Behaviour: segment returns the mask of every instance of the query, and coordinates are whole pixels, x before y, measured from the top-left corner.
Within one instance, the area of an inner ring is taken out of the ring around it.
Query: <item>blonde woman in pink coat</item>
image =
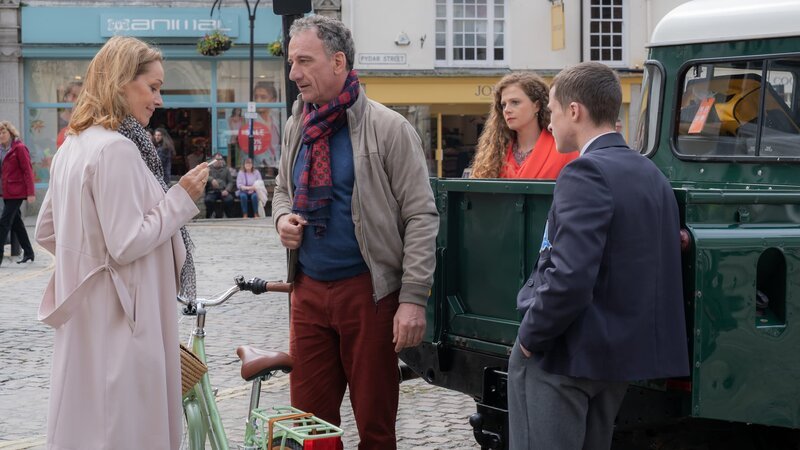
[[[186,295],[194,295],[194,271],[191,258],[191,241],[183,225],[199,213],[195,203],[203,191],[208,173],[205,162],[182,177],[176,186],[165,187],[160,162],[145,127],[155,108],[162,106],[160,91],[164,78],[161,52],[134,38],[114,37],[105,44],[90,64],[70,120],[68,136],[52,161],[49,187],[37,220],[36,241],[55,256],[55,269],[39,310],[40,319],[55,329],[46,448],[55,450],[146,449],[175,449],[181,440],[181,388],[175,296],[180,288]]]

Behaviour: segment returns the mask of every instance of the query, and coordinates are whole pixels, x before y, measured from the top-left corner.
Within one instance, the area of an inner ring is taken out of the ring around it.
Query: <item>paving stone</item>
[[[37,311],[41,296],[53,269],[53,258],[41,248],[36,248],[36,262],[17,266],[7,257],[0,268],[0,340],[3,344],[0,348],[0,449],[44,448],[44,439],[53,337],[52,329],[37,321]],[[243,344],[284,351],[288,351],[288,300],[285,294],[270,293],[259,296],[241,292],[225,304],[209,311],[206,324],[206,344],[212,382],[218,390],[218,403],[228,437],[233,446],[242,440],[251,387],[240,378],[236,347]],[[270,219],[200,220],[188,226],[197,249],[196,258],[199,296],[209,297],[232,286],[234,275],[255,276],[270,280],[283,280],[286,275],[285,251],[281,246]],[[398,449],[478,449],[466,418],[475,410],[474,401],[466,395],[445,390],[418,379],[402,383],[398,416]],[[268,381],[262,387],[262,405],[289,405],[288,376],[283,375]],[[342,409],[345,449],[357,448],[358,436],[347,394]],[[186,341],[194,326],[193,318],[182,318],[179,328],[181,339]],[[33,216],[26,219],[29,235],[33,235]]]

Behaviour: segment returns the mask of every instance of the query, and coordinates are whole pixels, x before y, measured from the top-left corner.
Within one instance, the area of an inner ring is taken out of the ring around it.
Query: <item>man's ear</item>
[[[568,109],[569,118],[575,122],[581,120],[583,112],[580,104],[576,102],[570,102]]]
[[[336,52],[333,56],[334,67],[334,71],[337,75],[343,71],[346,71],[347,64],[346,57],[344,53],[340,51],[341,52]]]

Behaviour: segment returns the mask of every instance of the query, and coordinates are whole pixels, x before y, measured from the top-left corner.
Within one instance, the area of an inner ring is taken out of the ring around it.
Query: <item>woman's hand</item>
[[[28,196],[27,199],[26,198],[28,204],[30,204],[34,203],[36,198],[35,195],[30,195],[32,196]]]
[[[205,190],[205,186],[209,175],[208,163],[204,162],[192,169],[183,176],[180,179],[178,184],[186,191],[193,200],[198,200]]]

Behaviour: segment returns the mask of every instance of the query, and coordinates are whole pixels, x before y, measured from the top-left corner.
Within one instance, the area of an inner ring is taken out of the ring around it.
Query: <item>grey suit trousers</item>
[[[508,380],[509,434],[509,450],[609,450],[612,440],[614,421],[627,389],[628,382],[607,382],[564,376],[545,372],[534,362],[535,354],[529,359],[524,356],[517,340],[509,359]]]

